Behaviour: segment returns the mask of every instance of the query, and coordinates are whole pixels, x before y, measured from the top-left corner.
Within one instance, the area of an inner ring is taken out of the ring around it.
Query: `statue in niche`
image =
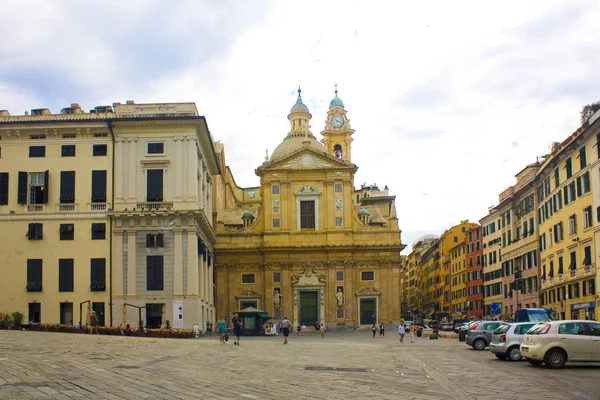
[[[274,292],[273,296],[274,300],[274,305],[276,308],[281,307],[281,304],[283,296],[281,294],[281,289],[279,288],[274,288]]]
[[[337,304],[339,306],[343,306],[344,302],[344,296],[343,287],[338,285],[336,294]]]

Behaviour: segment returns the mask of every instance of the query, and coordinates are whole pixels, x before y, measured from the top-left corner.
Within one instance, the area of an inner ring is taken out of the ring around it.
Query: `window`
[[[300,229],[315,229],[315,201],[300,201],[300,216],[301,220]]]
[[[163,256],[146,256],[147,272],[147,291],[157,291],[163,290]]]
[[[146,200],[149,202],[163,202],[163,169],[148,169],[147,172],[147,193]]]
[[[575,235],[577,232],[576,220],[576,216],[575,215],[571,215],[570,217],[569,215],[569,235]]]
[[[560,184],[560,181],[559,168],[555,168],[554,172],[555,188],[558,188]]]
[[[595,279],[592,279],[588,281],[588,291],[589,295],[595,295]]]
[[[255,282],[255,275],[253,274],[242,274],[241,277],[241,282],[244,284],[254,284]]]
[[[589,206],[583,209],[583,229],[586,229],[591,227],[592,225],[592,218],[591,211],[592,213],[592,208],[593,207]]]
[[[60,186],[60,193],[59,202],[62,204],[73,204],[75,201],[75,171],[61,171]]]
[[[280,185],[278,184],[273,184],[271,187],[272,194],[276,195],[280,194]]]
[[[9,180],[9,174],[6,172],[1,172],[0,175],[0,205],[8,205]]]
[[[74,145],[62,145],[61,148],[61,156],[64,157],[73,157],[75,156],[75,152],[76,146]]]
[[[73,292],[74,272],[74,264],[73,259],[59,259],[59,292]]]
[[[586,166],[587,162],[586,157],[586,150],[585,146],[579,149],[579,155],[580,169],[582,169]]]
[[[95,144],[97,145],[93,145],[93,156],[106,156],[107,154],[107,145],[105,144]]]
[[[335,183],[334,186],[334,192],[337,193],[342,193],[343,191],[343,184],[339,183]]]
[[[361,272],[361,280],[366,281],[373,281],[374,279],[374,272],[372,271],[365,271]]]
[[[35,303],[30,303],[28,304],[29,312],[29,316],[28,321],[30,321],[34,323],[40,323],[41,321],[41,304],[37,302],[33,302]]]
[[[577,252],[574,251],[570,252],[570,262],[569,269],[572,270],[576,270],[577,265],[576,264],[576,253]]]
[[[276,283],[280,283],[281,281],[281,273],[279,272],[273,272],[273,282]]]
[[[94,240],[102,240],[106,239],[106,224],[104,223],[92,223],[91,230],[91,239]]]
[[[60,324],[63,325],[72,325],[73,321],[73,303],[69,302],[64,302],[66,303],[60,303]]]
[[[92,258],[90,262],[90,291],[105,291],[106,283],[106,258]]]
[[[164,247],[164,236],[162,233],[154,234],[150,233],[146,235],[146,246],[147,248],[156,247]]]
[[[18,191],[17,200],[18,204],[48,204],[48,190],[49,172],[48,170],[44,172],[33,172],[31,173],[19,171],[18,176]]]
[[[344,279],[344,271],[336,271],[336,280],[339,281],[343,281]]]
[[[570,157],[566,159],[565,163],[566,175],[566,179],[568,179],[572,177],[572,170],[571,159]]]
[[[76,134],[62,134],[61,137],[63,139],[74,139],[76,138]]]
[[[341,217],[335,217],[335,226],[338,227],[342,227],[343,225],[343,218]]]
[[[147,153],[150,154],[164,154],[164,143],[160,142],[158,143],[148,143],[147,146]]]
[[[107,179],[107,170],[92,170],[92,192],[91,203],[106,203]]]
[[[584,247],[584,256],[583,265],[586,266],[590,266],[591,264],[591,246],[588,246]]]
[[[275,218],[273,219],[272,220],[272,227],[275,228],[280,228],[280,220],[279,218]]]
[[[42,292],[42,259],[27,259],[27,286],[26,288],[28,292]]]
[[[60,231],[60,240],[74,240],[74,224],[60,224],[59,233]]]
[[[28,230],[27,234],[26,235],[29,240],[42,240],[43,238],[43,224],[39,223],[29,223]]]
[[[45,157],[45,146],[29,146],[29,157],[32,158],[40,158]]]

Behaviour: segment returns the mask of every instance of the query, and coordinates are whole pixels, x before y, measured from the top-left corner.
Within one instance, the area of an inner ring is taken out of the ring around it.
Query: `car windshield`
[[[548,312],[544,310],[528,310],[527,314],[528,314],[530,323],[531,322],[547,322],[548,320],[552,320],[552,318]]]
[[[503,334],[507,332],[509,330],[510,326],[511,325],[504,324],[500,326],[492,333],[496,335],[499,334]]]
[[[540,324],[533,327],[528,331],[527,330],[527,334],[532,335],[539,334],[540,331],[545,328],[548,324]]]

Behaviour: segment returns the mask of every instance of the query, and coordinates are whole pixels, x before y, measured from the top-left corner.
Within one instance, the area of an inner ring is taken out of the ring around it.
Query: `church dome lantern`
[[[344,106],[343,102],[338,96],[337,83],[335,86],[335,96],[331,101],[329,107],[339,106],[343,108]]]

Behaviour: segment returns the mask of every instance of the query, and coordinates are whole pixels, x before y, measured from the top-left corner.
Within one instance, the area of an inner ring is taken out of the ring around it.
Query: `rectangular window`
[[[59,233],[60,231],[60,240],[74,240],[74,224],[60,224]]]
[[[364,281],[373,281],[374,279],[374,272],[372,271],[365,271],[361,272],[361,280]]]
[[[90,291],[106,291],[106,258],[92,258],[90,261]]]
[[[60,324],[63,325],[72,325],[73,321],[73,303],[69,302],[64,302],[66,303],[60,303]]]
[[[273,272],[273,283],[280,283],[281,281],[281,273],[279,272]]]
[[[572,177],[572,170],[571,159],[570,157],[566,159],[565,163],[566,175],[566,179],[568,179]]]
[[[343,218],[341,217],[335,217],[335,226],[338,227],[342,227],[343,225]]]
[[[577,267],[576,262],[576,253],[577,252],[573,251],[570,254],[570,262],[569,269],[572,270],[576,270]]]
[[[334,186],[334,192],[337,193],[342,193],[343,191],[343,184],[339,183],[335,183]]]
[[[163,280],[163,256],[146,256],[147,270],[147,291],[160,291],[164,289]]]
[[[107,170],[92,170],[92,184],[91,203],[106,203],[107,179]]]
[[[18,176],[18,193],[17,200],[18,204],[48,204],[48,190],[49,172],[48,170],[44,172],[34,172],[30,173],[19,171]]]
[[[590,266],[592,257],[591,256],[591,246],[587,246],[585,247],[584,248],[584,256],[583,265],[586,266]]]
[[[96,144],[94,145],[93,146],[93,156],[106,156],[107,154],[107,145],[105,144]]]
[[[344,279],[344,271],[336,271],[336,280],[339,281],[343,281]]]
[[[91,239],[94,240],[105,240],[106,238],[106,224],[104,223],[92,223],[91,228]]]
[[[301,201],[300,204],[301,229],[315,229],[315,201]]]
[[[76,152],[76,146],[74,145],[62,145],[61,148],[61,156],[64,157],[74,157]]]
[[[39,223],[29,223],[28,227],[28,231],[26,235],[29,240],[42,240],[43,238],[43,224]]]
[[[554,172],[555,188],[558,188],[560,184],[560,182],[559,167],[555,168]]]
[[[73,259],[59,259],[59,292],[73,292],[74,278],[74,264]]]
[[[154,234],[150,233],[146,235],[146,246],[147,248],[158,247],[164,247],[164,236],[162,233]]]
[[[29,146],[29,157],[32,158],[40,158],[45,157],[45,150],[46,150],[45,146]]]
[[[5,172],[1,172],[0,175],[0,205],[8,205],[9,185],[9,173]]]
[[[147,153],[150,154],[164,154],[164,143],[160,142],[158,143],[148,143],[147,146]]]
[[[244,284],[254,284],[255,282],[255,275],[253,274],[242,274],[241,277],[241,282]]]
[[[278,184],[273,184],[271,187],[272,194],[276,195],[280,194],[280,185]]]
[[[272,227],[275,228],[280,228],[280,220],[279,218],[275,218],[273,219],[272,220]]]
[[[582,169],[586,166],[587,162],[586,157],[586,150],[585,146],[579,149],[579,155],[580,169]]]
[[[61,137],[63,139],[74,139],[76,138],[76,134],[62,134]]]
[[[589,206],[583,209],[583,229],[586,229],[591,227],[592,225],[592,218],[591,211],[592,213],[592,208],[593,207]]]
[[[163,202],[163,169],[148,169],[147,172],[147,193],[146,200],[149,202]]]
[[[42,259],[27,259],[27,286],[26,288],[28,292],[42,292]]]
[[[591,190],[590,181],[590,176],[589,171],[586,171],[582,176],[582,194],[586,194],[587,193]]]
[[[559,257],[558,258],[558,275],[560,275],[564,273],[564,266],[563,257],[561,256]]]
[[[576,221],[576,217],[575,215],[571,215],[570,217],[569,215],[569,235],[573,235],[577,233]]]
[[[60,195],[59,202],[62,204],[73,204],[75,201],[75,171],[61,171],[60,186]]]

